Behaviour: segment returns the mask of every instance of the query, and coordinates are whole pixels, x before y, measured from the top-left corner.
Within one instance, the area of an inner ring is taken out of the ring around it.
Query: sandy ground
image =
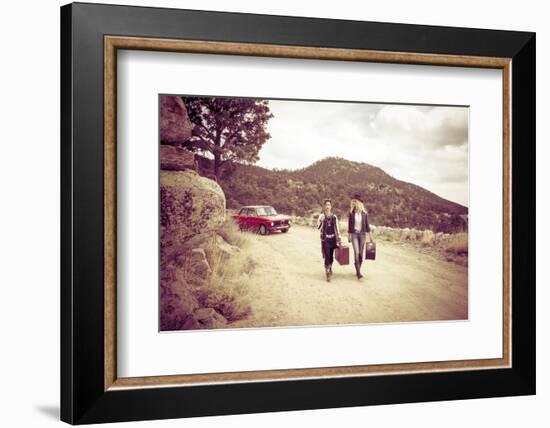
[[[325,279],[318,231],[314,229],[295,225],[287,234],[278,233],[265,236],[255,236],[247,250],[258,264],[254,274],[254,285],[249,294],[253,311],[247,319],[235,322],[229,327],[251,327],[343,324],[468,319],[468,289],[467,268],[420,252],[412,246],[381,241],[377,241],[377,260],[363,263],[362,272],[365,278],[357,280],[352,258],[350,265],[340,266],[335,260],[332,280],[329,284]]]

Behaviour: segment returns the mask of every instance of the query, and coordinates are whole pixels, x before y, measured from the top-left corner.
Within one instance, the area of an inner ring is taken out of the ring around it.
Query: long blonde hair
[[[366,212],[364,205],[361,201],[357,200],[356,199],[355,206],[360,212]],[[353,212],[354,207],[352,202],[350,200],[350,213]]]

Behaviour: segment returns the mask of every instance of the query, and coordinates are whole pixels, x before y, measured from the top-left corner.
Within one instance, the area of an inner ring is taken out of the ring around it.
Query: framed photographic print
[[[535,394],[535,37],[533,33],[75,3],[61,8],[61,189],[62,193],[61,372],[61,419],[75,424]]]

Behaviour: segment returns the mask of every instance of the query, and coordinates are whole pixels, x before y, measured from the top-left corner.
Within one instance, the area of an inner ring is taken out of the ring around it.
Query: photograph
[[[315,100],[160,94],[158,98],[159,124],[159,331],[180,331],[208,329],[263,328],[468,320],[468,272],[469,106],[461,106]]]
[[[541,91],[536,50],[548,35],[542,16],[521,3],[494,14],[496,8],[440,8],[407,3],[374,5],[295,2],[248,6],[131,1],[134,5],[79,3],[24,6],[20,19],[8,19],[8,31],[24,39],[5,46],[17,53],[7,87],[10,111],[16,112],[4,147],[24,152],[6,154],[8,203],[22,223],[7,218],[9,269],[6,326],[22,321],[9,331],[20,353],[8,353],[8,388],[24,398],[9,408],[6,426],[115,423],[181,425],[180,417],[205,425],[227,423],[232,426],[331,425],[368,420],[377,425],[439,426],[452,411],[455,426],[479,422],[480,413],[505,428],[541,418],[549,370],[539,367],[544,311],[537,311],[540,287],[537,251],[537,221],[546,208],[537,202],[541,154],[537,146],[537,94]],[[21,281],[36,284],[28,317],[21,317]],[[37,96],[55,104],[34,114],[27,102]],[[35,355],[37,346],[47,358],[23,368],[21,355]],[[22,340],[21,332],[34,330],[40,319],[39,340]],[[40,137],[20,141],[31,120]],[[36,379],[28,395],[21,373]],[[22,22],[35,31],[19,32]]]

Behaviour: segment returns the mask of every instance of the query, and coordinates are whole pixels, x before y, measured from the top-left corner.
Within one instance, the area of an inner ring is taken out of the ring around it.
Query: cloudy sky
[[[268,129],[272,137],[261,149],[258,165],[268,168],[281,168],[292,169],[301,168],[328,156],[336,156],[377,166],[396,178],[419,185],[445,198],[468,206],[468,107],[447,107],[354,103],[314,102],[270,100],[270,107],[274,117],[268,122]]]

